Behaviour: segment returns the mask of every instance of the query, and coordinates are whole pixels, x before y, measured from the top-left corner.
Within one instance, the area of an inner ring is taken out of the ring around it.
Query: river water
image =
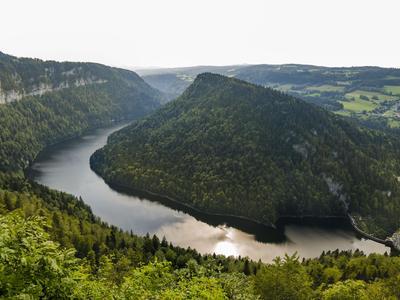
[[[208,216],[192,212],[188,214],[186,210],[142,197],[134,196],[113,190],[97,175],[89,167],[89,157],[94,151],[105,145],[108,135],[123,126],[119,125],[108,128],[96,130],[80,138],[70,140],[51,147],[41,153],[31,168],[30,175],[36,181],[55,189],[67,192],[82,198],[102,220],[114,225],[141,235],[148,233],[166,237],[168,241],[178,246],[195,248],[201,253],[212,253],[239,256],[247,256],[255,260],[260,259],[265,262],[270,262],[274,257],[297,252],[302,257],[317,257],[325,250],[354,250],[358,248],[368,254],[374,252],[380,253],[389,252],[389,248],[375,242],[358,237],[353,231],[347,222],[334,220],[318,224],[307,222],[288,223],[275,230],[248,222]]]

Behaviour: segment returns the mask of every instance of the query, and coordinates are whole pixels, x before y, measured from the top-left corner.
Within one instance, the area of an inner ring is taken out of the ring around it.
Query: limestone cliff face
[[[60,75],[54,73],[46,74],[40,77],[39,81],[43,81],[38,83],[34,83],[30,85],[24,85],[19,77],[19,74],[13,74],[11,78],[15,80],[12,84],[13,87],[7,89],[3,87],[2,82],[0,77],[0,104],[5,104],[20,100],[28,96],[40,96],[46,93],[57,91],[67,88],[83,86],[93,84],[99,84],[106,83],[107,79],[102,79],[92,75],[85,77],[80,77],[79,72],[76,72],[74,67],[72,69],[61,73]],[[53,77],[60,77],[63,79],[58,82],[54,82]],[[33,82],[38,81],[38,78],[30,78],[29,81]]]
[[[20,58],[0,53],[0,104],[0,138],[0,172],[22,172],[44,147],[80,134],[86,130],[100,127],[111,123],[117,120],[131,120],[142,117],[150,113],[160,106],[162,94],[150,86],[139,76],[135,72],[94,63],[45,61],[31,58]]]
[[[0,52],[0,104],[3,104],[18,101],[28,96],[39,96],[51,92],[69,88],[95,84],[103,84],[109,82],[123,82],[133,87],[137,87],[150,88],[136,73],[95,63],[67,62],[45,61],[37,59],[15,57]]]
[[[13,90],[9,91],[5,91],[0,88],[0,104],[2,104],[12,102],[18,100],[22,98],[22,95],[18,92]]]

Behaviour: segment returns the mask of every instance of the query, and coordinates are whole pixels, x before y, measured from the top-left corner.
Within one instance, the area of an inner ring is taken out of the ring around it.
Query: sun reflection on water
[[[221,254],[227,256],[238,256],[239,254],[237,249],[235,245],[230,241],[223,241],[217,243],[214,249],[214,253],[217,254]]]
[[[238,256],[239,252],[237,247],[234,242],[233,244],[234,237],[234,233],[232,228],[229,228],[225,226],[219,226],[219,228],[223,230],[225,232],[225,236],[223,240],[218,242],[215,246],[214,249],[214,253],[217,254],[221,254],[227,256]]]

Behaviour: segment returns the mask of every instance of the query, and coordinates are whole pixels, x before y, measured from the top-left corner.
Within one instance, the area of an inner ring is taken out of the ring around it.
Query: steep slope
[[[82,199],[53,190],[27,180],[22,172],[40,151],[48,145],[79,134],[83,131],[122,119],[130,119],[140,117],[150,112],[160,105],[160,93],[152,88],[133,72],[95,64],[46,62],[38,60],[11,57],[0,53],[0,83],[3,102],[0,107],[0,298],[58,299],[71,298],[78,299],[135,298],[139,297],[154,298],[165,292],[171,298],[198,298],[194,293],[198,291],[205,295],[205,291],[214,296],[217,291],[223,297],[222,283],[216,282],[216,278],[210,274],[202,282],[209,282],[217,288],[210,290],[210,286],[181,280],[181,274],[194,271],[185,268],[187,262],[194,263],[196,267],[206,261],[207,271],[218,270],[222,264],[232,266],[238,271],[243,271],[244,263],[253,268],[256,264],[243,259],[219,258],[215,263],[211,255],[200,256],[195,250],[174,247],[164,239],[160,241],[156,236],[141,237],[106,224],[96,217]],[[165,278],[171,279],[162,290],[138,287],[134,282],[154,282],[148,272],[151,267],[165,286]],[[126,274],[141,270],[138,266],[143,266],[143,276],[132,275],[132,282],[122,286]],[[176,282],[176,294],[189,296],[174,297],[171,290]],[[186,286],[192,287],[194,292],[190,296]],[[163,261],[153,266],[153,260]],[[175,273],[175,269],[182,269],[182,273]],[[101,282],[108,282],[103,287]]]
[[[44,61],[39,59],[21,58],[8,55],[0,52],[0,103],[7,103],[17,101],[29,96],[43,95],[49,92],[59,91],[65,89],[119,81],[131,87],[135,87],[139,91],[149,90],[149,86],[134,72],[94,63],[68,62]],[[162,95],[157,91],[153,89],[152,93],[157,94]]]
[[[353,255],[348,252],[336,252],[322,254],[320,258],[299,262],[295,256],[285,258],[268,265],[250,261],[246,258],[237,258],[212,255],[200,255],[196,250],[174,247],[164,239],[160,240],[155,236],[140,237],[104,223],[92,213],[82,200],[11,175],[0,172],[0,294],[2,298],[112,299],[160,298],[179,299],[246,299],[271,298],[275,299],[324,297],[333,295],[337,298],[344,298],[348,293],[348,289],[356,287],[355,298],[361,298],[368,295],[392,298],[398,297],[399,258],[373,254],[366,258],[357,250]],[[32,134],[36,137],[41,133],[52,135],[44,123],[38,123],[35,113],[25,119],[33,124]],[[31,101],[26,99],[17,103],[23,106]],[[34,104],[48,105],[39,101]],[[69,127],[63,127],[69,132]],[[24,108],[36,107],[31,105]]]
[[[211,72],[244,80],[252,83],[270,87],[280,90],[306,101],[320,106],[341,115],[352,118],[369,127],[383,129],[393,129],[397,131],[400,126],[399,111],[400,89],[400,69],[373,67],[327,67],[295,64],[275,65],[261,64],[263,65],[237,65],[221,67],[208,66],[167,69],[139,70],[144,80],[154,87],[176,97],[182,93],[193,81],[198,73]]]
[[[382,133],[359,128],[326,111],[280,92],[223,76],[207,73],[199,75],[192,85],[176,100],[168,104],[150,116],[112,135],[107,146],[95,153],[91,159],[92,168],[112,184],[159,193],[208,212],[239,215],[267,223],[273,223],[281,216],[342,216],[349,210],[361,228],[379,237],[387,237],[400,227],[400,192],[397,177],[399,173],[398,144]]]
[[[0,103],[0,139],[0,171],[17,171],[25,168],[45,146],[82,133],[82,131],[107,124],[115,120],[137,118],[149,113],[160,105],[161,93],[148,85],[134,72],[124,70],[91,63],[60,63],[52,61],[42,61],[37,59],[19,58],[0,53]]]

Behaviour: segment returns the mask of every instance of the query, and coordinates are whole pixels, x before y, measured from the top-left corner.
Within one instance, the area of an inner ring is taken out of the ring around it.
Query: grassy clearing
[[[361,90],[357,90],[350,93],[348,93],[344,96],[348,99],[352,99],[353,98],[356,100],[360,100],[367,101],[359,98],[361,97],[359,96],[363,95],[368,97],[371,102],[376,101],[382,101],[393,100],[397,99],[397,97],[383,94],[383,93],[368,91]],[[373,99],[374,97],[378,98],[378,100]]]
[[[322,85],[318,86],[310,86],[305,89],[311,91],[328,92],[342,92],[344,91],[344,87],[343,86],[325,85]]]
[[[400,126],[400,122],[397,120],[393,119],[389,119],[388,123],[389,127],[394,128],[399,128]]]
[[[388,86],[384,86],[384,91],[387,93],[392,93],[394,95],[400,95],[400,86],[396,86],[386,85]]]
[[[312,97],[319,97],[322,95],[319,93],[311,93],[309,94],[305,94],[305,96]]]
[[[375,103],[371,101],[369,101],[363,100],[359,98],[355,98],[355,100],[353,101],[341,101],[339,102],[343,104],[345,110],[358,113],[365,111],[369,112],[370,111],[374,110],[378,105]]]

